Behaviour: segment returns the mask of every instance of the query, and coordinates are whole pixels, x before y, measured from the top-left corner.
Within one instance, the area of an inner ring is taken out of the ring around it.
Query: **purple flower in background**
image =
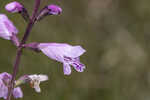
[[[7,98],[8,90],[8,85],[11,80],[12,76],[6,72],[4,72],[0,74],[0,98],[2,98],[6,99]],[[16,98],[22,98],[23,96],[23,94],[20,87],[16,87],[18,88],[14,88],[13,92],[13,96]]]
[[[59,6],[51,4],[51,5],[48,6],[50,16],[51,15],[57,15],[61,13],[62,11],[62,10]]]
[[[70,65],[71,65],[77,70],[75,71],[82,72],[83,72],[85,68],[85,65],[80,62],[79,57],[80,56],[86,51],[80,46],[72,46],[68,44],[60,43],[40,43],[38,46],[39,49],[46,55],[50,58],[58,61],[63,63],[63,68],[65,76],[66,75],[70,75],[71,73],[71,69]]]
[[[22,11],[23,7],[24,6],[19,3],[20,2],[13,1],[15,2],[8,3],[5,7],[5,9],[9,12],[14,13]]]
[[[5,39],[10,40],[12,36],[17,34],[18,32],[18,31],[11,21],[10,21],[6,15],[2,14],[0,14],[0,37],[4,38]]]

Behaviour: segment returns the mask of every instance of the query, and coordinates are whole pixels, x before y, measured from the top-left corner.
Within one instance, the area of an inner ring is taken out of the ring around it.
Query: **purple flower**
[[[61,13],[62,11],[62,10],[59,6],[55,5],[51,4],[53,5],[49,5],[48,7],[50,16],[51,15],[57,15]]]
[[[6,99],[7,98],[8,90],[8,85],[11,80],[12,76],[6,72],[4,72],[0,74],[0,98],[2,98]],[[22,91],[20,87],[16,87],[18,88],[14,88],[13,92],[13,96],[16,98],[22,98],[23,96],[23,95]]]
[[[18,32],[18,31],[11,21],[10,21],[6,15],[2,14],[0,14],[0,37],[4,38],[5,39],[10,40],[12,36],[17,34]]]
[[[20,2],[13,1],[15,2],[8,3],[5,7],[5,9],[9,12],[14,13],[22,11],[23,7],[24,6],[19,3]]]
[[[85,68],[85,65],[80,62],[79,57],[80,56],[86,51],[80,46],[72,46],[68,44],[60,43],[40,43],[38,46],[39,49],[46,55],[50,58],[58,61],[63,63],[63,68],[65,76],[66,75],[70,75],[71,73],[71,69],[70,65],[71,65],[77,70],[75,71],[82,72],[83,72]]]

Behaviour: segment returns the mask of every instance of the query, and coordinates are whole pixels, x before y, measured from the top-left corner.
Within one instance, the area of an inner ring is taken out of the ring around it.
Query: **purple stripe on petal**
[[[75,71],[82,72],[83,72],[85,68],[85,65],[80,63],[72,63],[71,65],[77,70]]]

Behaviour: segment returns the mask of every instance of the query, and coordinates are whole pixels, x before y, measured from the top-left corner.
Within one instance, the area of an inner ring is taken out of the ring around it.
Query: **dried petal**
[[[34,88],[36,92],[41,92],[40,85],[39,87],[41,81],[42,82],[48,80],[48,76],[46,75],[41,75],[43,74],[38,75],[34,74],[35,75],[31,75],[27,76],[31,79],[30,83],[32,87],[33,88]]]

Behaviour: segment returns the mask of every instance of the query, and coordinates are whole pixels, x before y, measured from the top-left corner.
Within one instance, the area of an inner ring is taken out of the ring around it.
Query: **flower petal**
[[[79,72],[83,72],[85,68],[85,65],[79,62],[75,62],[71,64],[75,69],[75,70]]]
[[[14,88],[13,92],[13,96],[16,98],[22,98],[23,96],[23,95],[22,91],[20,87],[16,87],[18,88]]]
[[[40,43],[39,46],[38,46],[41,51],[50,58],[58,61],[63,62],[63,58],[64,56],[69,57],[75,58],[80,56],[86,51],[80,46],[72,46],[68,44],[62,43]]]
[[[39,76],[38,74],[39,80],[40,81],[44,81],[48,80],[48,76],[46,75],[40,74]]]
[[[0,14],[0,37],[4,38],[5,39],[10,40],[10,39],[13,34],[17,34],[18,32],[18,31],[11,21],[10,21],[6,15],[2,14]]]
[[[34,85],[35,91],[39,93],[41,92],[40,86],[38,85]]]
[[[56,45],[53,43],[40,43],[38,47],[45,55],[54,60],[56,60],[62,62],[63,60],[63,48],[62,51],[60,47],[59,49],[59,47],[56,43]],[[60,46],[62,46],[61,44]]]
[[[2,98],[6,99],[7,97],[8,89],[5,85],[1,79],[0,80],[0,98],[4,97]]]
[[[70,50],[66,56],[75,58],[80,56],[84,53],[87,52],[80,46],[73,46]]]
[[[63,63],[63,65],[64,75],[70,75],[71,73],[71,68],[69,64],[67,63]]]

